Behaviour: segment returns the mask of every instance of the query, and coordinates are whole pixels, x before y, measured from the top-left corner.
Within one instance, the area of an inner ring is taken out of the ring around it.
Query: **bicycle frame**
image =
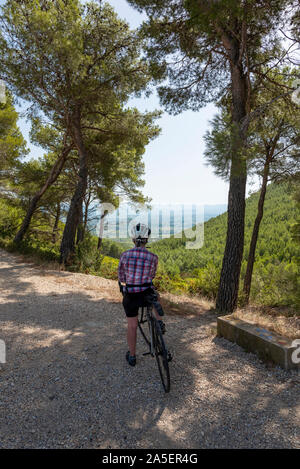
[[[153,320],[155,319],[153,315],[153,311],[151,306],[146,306],[148,307],[141,307],[142,311],[141,314],[141,318],[139,322],[140,324],[144,324],[146,322],[148,323],[150,339],[150,343],[147,339],[147,341],[149,348],[149,352],[146,352],[142,354],[144,355],[151,354],[154,358],[155,354],[153,336]],[[146,317],[144,320],[144,316],[145,310],[146,308]]]
[[[153,310],[151,306],[147,306],[146,313],[146,318],[144,318],[145,314],[145,307],[142,307],[141,315],[138,322],[139,328],[149,348],[149,352],[142,353],[145,355],[150,355],[156,358],[161,379],[165,392],[170,392],[170,375],[168,362],[172,360],[171,354],[169,354],[162,336],[162,333],[155,317],[153,314]],[[149,339],[143,329],[142,324],[146,322],[148,323],[149,333]]]

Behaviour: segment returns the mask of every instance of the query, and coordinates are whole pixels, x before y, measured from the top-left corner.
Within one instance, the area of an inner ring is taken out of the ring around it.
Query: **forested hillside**
[[[273,184],[268,186],[263,219],[260,230],[257,251],[257,261],[262,261],[266,264],[270,263],[275,264],[282,262],[294,262],[300,249],[292,239],[290,227],[295,223],[296,213],[296,205],[285,184],[277,185]],[[226,213],[206,221],[204,227],[204,246],[200,249],[185,250],[185,239],[165,239],[152,244],[150,249],[159,255],[160,262],[169,273],[191,273],[194,269],[204,267],[210,262],[217,266],[221,265],[226,233],[227,214]],[[254,192],[246,201],[246,222],[245,239],[244,260],[247,260],[252,229],[257,210],[257,206],[259,194]]]
[[[294,294],[297,289],[297,265],[296,260],[300,253],[299,245],[293,240],[291,228],[295,222],[296,216],[296,204],[286,184],[272,184],[268,187],[264,211],[264,215],[259,234],[256,256],[252,289],[252,299],[269,304],[288,304],[293,303]],[[167,239],[151,244],[151,250],[159,255],[160,268],[174,278],[184,277],[190,291],[205,294],[211,297],[216,295],[226,236],[226,230],[227,214],[223,214],[206,222],[204,226],[204,246],[200,249],[185,249],[185,239]],[[254,193],[246,201],[245,245],[241,276],[243,278],[245,272],[250,242],[254,220],[256,216],[259,193]]]

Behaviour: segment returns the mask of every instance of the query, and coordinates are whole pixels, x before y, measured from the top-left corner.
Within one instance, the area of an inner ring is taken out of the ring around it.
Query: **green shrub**
[[[101,265],[101,267],[98,272],[98,275],[109,279],[117,280],[118,278],[118,267],[119,261],[116,259],[105,256]]]
[[[292,263],[269,264],[257,263],[254,268],[251,290],[251,300],[256,303],[271,306],[293,306],[299,309],[300,305],[299,291],[300,291],[299,269],[297,265]]]
[[[17,252],[26,255],[30,255],[35,256],[42,260],[47,261],[59,261],[59,251],[57,246],[49,245],[46,243],[39,242],[30,240],[26,240],[21,242],[17,244],[11,240],[6,238],[7,239],[0,239],[0,247],[10,252]]]
[[[216,299],[219,284],[220,274],[220,269],[213,264],[209,262],[204,269],[197,269],[197,278],[192,278],[186,279],[186,288],[189,294],[198,295],[204,296],[210,299]]]
[[[100,271],[104,256],[97,248],[96,242],[94,238],[90,235],[86,233],[85,239],[76,245],[75,255],[73,256],[72,265],[67,269],[75,271],[86,273],[92,273],[96,274]]]
[[[0,200],[0,238],[12,238],[21,224],[22,220],[22,215],[23,213],[21,209],[10,206],[5,200]]]

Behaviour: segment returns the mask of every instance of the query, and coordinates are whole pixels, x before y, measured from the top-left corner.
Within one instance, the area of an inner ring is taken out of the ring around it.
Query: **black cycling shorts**
[[[123,306],[127,317],[134,317],[138,316],[138,311],[140,307],[145,306],[151,305],[151,299],[155,293],[151,287],[141,292],[131,293],[125,292],[123,299]]]

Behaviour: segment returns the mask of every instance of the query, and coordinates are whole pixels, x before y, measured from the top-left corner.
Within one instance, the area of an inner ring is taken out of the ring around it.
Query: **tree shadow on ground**
[[[298,388],[293,383],[298,378],[295,374],[277,369],[269,370],[254,356],[243,352],[241,348],[222,339],[215,338],[210,329],[216,315],[210,311],[203,311],[196,317],[166,316],[167,329],[166,340],[175,357],[170,365],[172,386],[170,394],[165,394],[160,382],[155,360],[141,354],[146,350],[141,338],[138,338],[138,365],[134,368],[129,368],[124,358],[126,347],[126,322],[121,303],[102,298],[96,292],[80,291],[63,292],[56,289],[47,294],[41,294],[36,285],[26,277],[29,267],[15,266],[0,269],[2,288],[5,284],[7,303],[0,303],[1,334],[7,345],[7,362],[0,371],[1,404],[1,430],[0,447],[7,448],[213,448],[296,447]],[[30,276],[41,274],[30,269]]]

